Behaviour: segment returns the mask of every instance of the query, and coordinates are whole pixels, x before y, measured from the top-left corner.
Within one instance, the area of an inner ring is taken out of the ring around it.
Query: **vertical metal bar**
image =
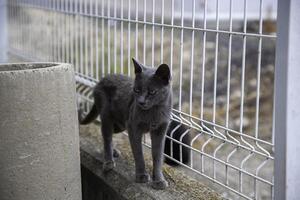
[[[65,34],[64,32],[65,38],[65,45],[66,53],[65,62],[71,63],[70,62],[70,34],[69,30],[70,24],[70,15],[68,13],[68,0],[65,0],[64,16],[66,17],[64,17],[65,21],[64,19],[65,27],[64,25],[65,29]]]
[[[52,37],[51,34],[52,28],[53,27],[49,26],[47,28],[47,40],[48,38],[47,42],[46,59],[47,61],[51,61],[52,55],[51,46],[52,40],[51,42]],[[51,0],[47,0],[49,1],[44,2],[44,4],[42,4],[44,9],[48,9],[47,10],[48,13],[46,22],[52,21],[51,20],[51,12],[52,14],[51,7]]]
[[[89,76],[94,78],[95,77],[94,72],[94,50],[93,45],[94,43],[93,38],[94,38],[93,34],[94,30],[93,23],[94,19],[93,17],[89,17],[90,31],[90,66],[89,64],[90,68],[90,74]],[[89,2],[89,15],[92,16],[93,14],[93,6],[94,8],[93,1],[91,0]]]
[[[6,25],[7,29],[7,31],[8,33],[10,29],[11,31],[12,17],[10,16],[13,16],[13,9],[12,4],[14,4],[10,1],[11,2],[6,2],[7,22],[6,20],[7,26]],[[19,38],[16,38],[13,43],[11,39],[11,36],[9,37],[7,37],[7,48],[6,52],[8,53],[10,48],[16,46],[17,42]],[[1,2],[0,4],[1,6]],[[1,61],[1,57],[0,59]]]
[[[21,34],[22,40],[22,47],[21,49],[26,51],[27,52],[29,51],[28,48],[27,44],[24,42],[30,39],[29,38],[25,38],[26,34],[23,33],[26,33],[25,25],[26,17],[25,13],[25,9],[26,8],[22,7],[22,12],[23,10],[22,15],[21,22],[17,22],[22,24],[19,25],[22,27],[22,36]],[[21,6],[18,7],[21,8]]]
[[[50,38],[49,29],[52,28],[48,26],[46,29],[47,29],[47,38],[46,42],[45,46],[46,44],[46,49],[44,51],[44,56],[43,60],[48,61],[50,61],[50,44],[49,46],[50,42]],[[44,18],[44,22],[42,21],[43,24],[47,22],[48,21],[50,16],[50,12],[48,4],[49,4],[49,0],[45,2],[41,0],[40,1],[40,3],[41,9],[45,9],[47,10],[47,14],[49,15],[43,17],[46,17]]]
[[[33,40],[33,35],[37,34],[36,33],[36,30],[33,25],[33,21],[31,19],[31,15],[27,15],[28,21],[26,22],[29,22],[28,29],[27,28],[27,33],[29,37],[29,40],[27,41],[28,47],[28,49],[27,56],[37,55],[35,53],[34,43],[35,44]],[[33,8],[31,7],[27,7],[28,10],[30,10]],[[29,30],[32,30],[32,33],[29,33]],[[33,2],[28,2],[31,3]]]
[[[46,56],[47,50],[42,48],[37,50],[37,55],[39,52],[38,58],[40,61],[44,61],[47,60],[47,54]],[[36,25],[35,26],[41,27],[44,23],[45,19],[45,16],[41,16],[38,21]],[[41,4],[41,0],[39,0],[37,3],[38,7],[36,8],[40,9],[42,5]],[[49,40],[47,40],[43,42],[43,46],[47,45],[48,41]],[[48,27],[44,29],[46,33],[45,32],[46,39],[47,37],[47,31]],[[41,29],[37,30],[39,31],[38,34],[42,34]]]
[[[16,16],[14,14],[14,7],[13,5],[14,3],[10,1],[8,2],[7,3],[7,9],[8,7],[7,12],[8,12],[7,16],[8,18],[7,25],[7,31],[11,30],[12,29],[13,19],[12,21],[12,16]],[[7,50],[8,52],[11,47],[16,48],[16,47],[18,43],[19,37],[17,38],[13,41],[12,42],[12,37],[10,36],[9,35],[8,40]]]
[[[156,7],[155,2],[155,0],[152,0],[152,24],[153,22],[152,29],[152,59],[151,66],[154,67],[154,55],[155,41],[154,42],[155,28],[154,24],[155,22],[155,5]]]
[[[146,64],[146,44],[147,46],[146,39],[146,15],[147,11],[146,6],[146,0],[144,0],[144,23],[145,21],[143,28],[144,28],[143,35],[143,45],[144,43],[143,50],[143,63]]]
[[[35,40],[35,37],[32,36],[35,35],[39,34],[38,31],[38,29],[34,29],[34,27],[39,26],[38,21],[41,19],[39,19],[35,21],[30,20],[30,27],[31,27],[28,31],[29,33],[29,30],[33,30],[33,34],[30,34],[30,44],[29,42],[30,47],[30,51],[31,51],[29,55],[30,56],[34,57],[35,58],[39,57],[38,52],[36,47],[35,49],[36,45]],[[29,5],[35,5],[37,0],[33,0],[32,2],[29,2]],[[35,9],[34,6],[29,6],[30,11]],[[29,18],[31,19],[32,17],[30,14]]]
[[[66,30],[65,15],[63,14],[61,14],[61,21],[60,19],[61,25],[61,37],[62,53],[62,60],[60,61],[65,62],[66,54]],[[61,11],[60,9],[61,13],[63,13],[65,8],[64,7],[64,1],[66,0],[61,0],[60,4],[62,5],[60,5]]]
[[[16,8],[15,1],[11,2],[13,1],[8,1],[9,7],[10,8],[9,11],[9,16],[8,31],[9,33],[11,29],[12,30],[15,24],[15,20],[14,20],[13,16],[16,16],[15,11],[16,13]],[[12,35],[7,34],[9,35],[8,50],[10,50],[13,46],[13,48],[18,49],[18,45],[19,47],[21,37],[17,37],[17,39],[13,41],[12,39]]]
[[[300,42],[300,28],[299,24],[300,16],[300,1],[296,0],[278,0],[278,20],[276,52],[275,79],[275,175],[274,184],[275,182],[274,194],[275,200],[300,199],[300,195],[299,191],[300,185],[300,162],[299,158],[300,150],[300,145],[299,141],[300,135],[299,129],[300,115],[300,109],[299,105],[300,99],[300,84],[298,84],[300,77],[300,46],[298,45]]]
[[[83,21],[84,19],[82,15],[80,17],[80,24],[79,28],[80,36],[80,73],[83,74],[84,74],[83,68],[84,66],[83,60],[84,62],[83,51],[83,44],[84,30]],[[80,2],[78,3],[80,3],[79,7],[80,11],[79,10],[80,14],[83,14],[83,1],[85,0],[80,0]]]
[[[138,7],[139,3],[138,5],[139,0],[136,0],[135,3],[136,7],[136,11],[135,15],[136,13],[135,20],[136,18],[135,31],[135,56],[137,60],[138,58],[138,22],[137,24],[139,12],[138,11]]]
[[[255,137],[258,138],[259,124],[259,117],[260,99],[260,88],[261,70],[261,65],[262,43],[262,39],[263,38],[259,37],[258,51],[257,70],[257,77],[256,96],[256,102],[255,121]],[[259,34],[262,34],[262,29],[263,25],[262,20],[262,14],[263,2],[264,1],[260,0],[259,19]],[[258,199],[258,195],[257,191],[258,191],[257,187],[258,183],[256,178],[254,181],[254,194],[256,199]],[[256,146],[268,154],[269,152],[265,150],[256,142]],[[273,189],[272,187],[271,190]]]
[[[226,106],[226,113],[225,124],[226,128],[229,128],[229,120],[230,102],[230,97],[231,77],[231,73],[232,49],[232,34],[229,34],[228,53],[228,60],[227,79]],[[229,31],[232,32],[233,22],[232,12],[233,8],[232,0],[230,0],[229,22]],[[225,177],[225,182],[227,186],[229,184],[228,177],[228,165],[225,165],[225,172],[226,170]],[[227,164],[228,163],[231,157],[237,150],[237,148],[234,148],[228,155],[226,159]],[[226,133],[227,136],[238,144],[239,144],[239,141],[232,136],[230,134],[227,130]]]
[[[127,60],[128,64],[127,65],[127,75],[130,76],[130,70],[131,72],[130,68],[131,58],[130,60],[131,50],[131,21],[130,23],[131,19],[131,0],[128,0],[128,21],[129,19],[128,26],[128,33],[127,37],[128,35],[127,41],[128,39],[128,47],[127,52],[128,50]]]
[[[75,13],[74,33],[75,31],[75,64],[76,62],[75,67],[75,71],[78,72],[79,72],[79,41],[80,39],[79,28],[78,28],[80,24],[78,23],[80,23],[79,19],[80,21],[79,15],[76,13],[80,13],[79,12],[78,8],[79,0],[75,0],[75,7],[74,7],[76,15]]]
[[[213,99],[213,123],[215,123],[216,119],[216,106],[217,86],[217,82],[218,64],[218,59],[219,41],[219,34],[217,31],[215,39],[215,52],[214,69],[214,82]],[[216,29],[218,32],[219,28],[219,0],[217,0],[216,3]]]
[[[40,61],[44,61],[46,60],[46,56],[45,54],[47,50],[43,49],[39,49],[36,53],[38,54],[37,56]],[[43,26],[45,19],[44,14],[40,14],[42,15],[40,16],[38,21],[37,24],[34,25],[40,27]],[[42,0],[39,0],[36,2],[36,6],[38,6],[35,8],[40,9],[41,7],[41,3],[40,1]],[[43,44],[43,46],[46,45],[47,41],[44,41]],[[38,34],[41,34],[41,28],[38,32]],[[46,36],[47,39],[47,32],[45,36]]]
[[[107,16],[108,14],[107,27],[108,31],[106,32],[108,33],[107,38],[107,56],[108,62],[107,60],[108,65],[107,63],[108,67],[108,74],[112,73],[111,72],[110,54],[111,39],[110,38],[110,25],[111,21],[110,16],[111,18],[110,13],[111,8],[110,3],[110,1],[108,1],[108,8],[107,6],[108,11]]]
[[[244,110],[244,103],[245,83],[245,78],[246,50],[246,45],[247,37],[245,34],[243,37],[243,44],[242,63],[241,83],[241,92],[240,111],[240,126],[239,130],[242,134],[243,130],[243,126]],[[246,33],[247,31],[247,0],[244,0],[244,25],[243,32]],[[239,171],[239,191],[242,192],[243,192],[243,175],[242,171]],[[243,167],[246,162],[253,154],[254,153],[250,151],[248,155],[242,160],[240,167],[243,171]],[[244,139],[242,135],[241,134],[240,138],[243,143],[247,146],[253,150],[254,150],[254,147]]]
[[[74,64],[72,60],[72,56],[73,52],[72,53],[73,41],[72,43],[73,36],[72,38],[73,34],[71,28],[72,27],[73,17],[71,10],[71,5],[69,4],[71,4],[70,0],[67,0],[67,5],[66,12],[68,13],[67,18],[68,16],[68,22],[67,20],[68,26],[68,36],[67,34],[68,42],[68,51],[67,62],[72,64],[73,66]]]
[[[105,65],[104,67],[105,61],[104,46],[104,27],[105,29],[104,22],[104,0],[102,0],[101,3],[101,14],[102,18],[101,23],[101,53],[102,51],[101,60],[102,64],[101,65],[102,70],[101,71],[101,76],[103,77],[105,74]]]
[[[204,16],[203,27],[204,31],[203,33],[203,37],[202,44],[203,42],[202,51],[202,70],[201,87],[201,100],[200,105],[201,109],[200,114],[200,119],[204,120],[203,119],[204,109],[204,93],[205,75],[206,49],[206,32],[207,18],[206,20],[207,14],[207,0],[204,0]],[[204,173],[204,158],[202,153],[201,156],[201,172]],[[202,147],[202,149],[200,150],[204,151],[204,148],[207,143],[208,145],[208,142],[206,142]],[[203,127],[203,122],[202,125]]]
[[[164,26],[162,26],[161,29],[161,51],[160,62],[163,63],[164,57],[163,59],[164,55]],[[164,24],[164,8],[165,10],[164,5],[164,1],[161,1],[161,8],[162,6],[161,11],[161,24],[165,25]]]
[[[205,69],[206,51],[206,31],[203,31],[203,38],[202,43],[203,41],[202,52],[202,70],[201,87],[201,103],[200,108],[201,106],[200,118],[203,119],[203,115],[204,99],[204,89]],[[206,29],[207,19],[206,21],[207,5],[207,0],[204,0],[204,20],[203,29]]]
[[[113,21],[114,25],[114,73],[117,73],[117,57],[116,59],[117,55],[117,39],[116,35],[117,29],[117,20],[116,20]],[[116,19],[117,17],[117,11],[116,13],[117,7],[116,0],[114,0],[114,18]]]
[[[17,16],[16,15],[17,9],[17,1],[15,1],[11,4],[13,13],[12,16]],[[18,38],[17,43],[15,47],[17,48],[15,49],[19,49],[21,48],[22,40],[22,36],[18,35]],[[15,18],[13,21],[12,19],[13,26],[11,27],[15,27],[16,26],[16,17]],[[22,26],[20,28],[22,31]]]
[[[0,50],[1,48],[0,55],[0,63],[8,62],[7,61],[7,53],[8,49],[7,46],[8,36],[7,32],[8,28],[7,23],[7,1],[5,0],[0,0]]]
[[[53,0],[53,13],[54,11],[53,15],[54,33],[55,33],[54,36],[54,47],[53,45],[54,51],[53,49],[54,53],[54,61],[58,61],[58,46],[57,48],[58,37],[57,24],[58,26],[57,21],[57,6],[58,2],[57,1],[59,0]]]
[[[21,18],[20,17],[19,22],[21,22],[20,27],[21,27],[21,31],[23,34],[24,30],[24,26],[23,24],[25,23],[23,23],[25,19],[24,12],[21,12],[21,16],[20,14]],[[20,35],[18,36],[21,37],[20,42],[19,49],[18,47],[19,51],[21,49],[25,50],[24,40],[25,34]],[[19,4],[21,2],[17,2],[19,3],[16,3],[17,8],[15,8],[21,10]],[[15,18],[15,27],[18,22],[17,18],[16,20]]]
[[[123,40],[123,31],[124,27],[123,20],[123,15],[124,5],[123,0],[121,0],[121,26],[120,41],[120,62],[121,70],[121,74],[124,74],[124,68],[123,70],[124,66],[123,53],[124,48],[123,50],[123,45],[124,41]]]
[[[174,27],[173,29],[174,23],[174,0],[170,0],[172,1],[171,4],[171,39],[170,43],[171,41],[170,54],[170,65],[171,75],[172,77],[173,69],[173,49],[174,45],[173,41],[174,35]]]
[[[53,61],[57,61],[57,35],[58,35],[57,32],[57,10],[56,12],[57,1],[55,0],[53,0],[53,25],[54,23],[53,32],[53,57],[54,57]]]
[[[87,76],[88,76],[89,72],[89,65],[88,58],[89,60],[88,54],[89,56],[88,43],[88,36],[89,38],[88,31],[88,22],[89,20],[87,16],[85,16],[84,19],[84,28],[85,34],[84,32],[85,42],[85,49],[84,54],[85,62],[84,66],[85,64],[85,70],[84,75]],[[88,15],[88,8],[87,10],[88,5],[88,1],[86,0],[84,0],[84,14],[87,15]]]
[[[64,23],[63,27],[64,43],[65,44],[64,49],[65,53],[64,62],[68,62],[69,51],[68,48],[68,26],[69,26],[68,22],[67,5],[67,0],[64,0],[63,3],[63,23]]]
[[[95,13],[97,17],[96,20],[95,24],[96,22],[96,51],[95,49],[96,53],[96,79],[99,80],[99,56],[98,58],[99,50],[99,40],[98,42],[99,34],[99,9],[98,11],[99,3],[98,4],[99,0],[95,0],[96,2],[96,6]]]
[[[11,7],[11,16],[17,16],[16,15],[17,6],[16,1],[13,2],[9,1],[8,1]],[[21,45],[22,37],[20,36],[18,36],[18,40],[17,38],[15,45],[14,44],[14,48],[19,49]],[[11,20],[10,18],[11,23],[9,23],[9,26],[12,28],[9,30],[13,29],[14,26],[15,28],[16,21],[16,17],[13,18],[14,17],[11,17]],[[12,40],[12,38],[10,36],[12,35],[9,35],[10,40]],[[11,42],[9,42],[9,48],[11,48],[10,45]],[[21,27],[20,28],[21,30]]]
[[[245,34],[243,37],[243,41],[242,58],[242,63],[241,82],[241,90],[240,109],[240,123],[239,132],[243,133],[243,128],[244,110],[244,104],[245,80],[245,71],[246,53],[246,44],[247,38]],[[246,33],[247,27],[247,0],[244,0],[244,21],[243,32]],[[239,191],[242,192],[242,182],[243,184],[242,174],[240,170],[239,173]],[[242,135],[241,138],[242,140]]]
[[[20,48],[18,49],[22,50],[20,49],[25,50],[27,50],[27,46],[25,44],[25,34],[23,34],[25,31],[24,28],[25,21],[25,17],[24,8],[22,8],[23,13],[22,11],[21,14],[21,18],[19,22],[16,22],[17,25],[17,23],[21,23],[20,26],[21,26],[22,34],[22,35],[19,36],[23,39],[21,39]],[[18,2],[17,6],[20,10],[20,7],[21,6],[18,4],[22,2]]]
[[[34,56],[32,57],[37,58],[40,60],[41,54],[40,56],[41,52],[37,50],[38,48],[38,46],[35,40],[37,39],[33,36],[39,34],[39,30],[37,29],[35,30],[35,34],[31,34],[31,42],[30,42],[32,54],[31,52],[30,56]],[[40,26],[40,22],[41,18],[37,19],[39,20],[34,21],[33,20],[30,24],[32,28],[31,30],[33,30],[34,27],[36,27]],[[38,2],[37,0],[34,1],[36,2],[32,2],[34,6],[29,8],[32,10],[37,9],[35,6],[39,3]]]
[[[257,79],[256,96],[256,103],[255,120],[255,137],[258,138],[259,119],[259,115],[260,97],[260,84],[261,66],[261,61],[262,39],[263,38],[259,37],[258,52],[257,69]],[[259,21],[259,34],[262,34],[262,12],[263,2],[264,1],[260,0],[260,4]]]
[[[21,40],[21,44],[19,50],[23,50],[28,52],[29,50],[26,41],[30,40],[29,39],[29,36],[24,34],[27,30],[25,26],[27,20],[27,16],[25,14],[26,7],[24,6],[21,7],[22,4],[25,5],[25,1],[22,2],[22,0],[18,0],[19,2],[17,4],[18,9],[21,10],[21,14],[20,19],[16,19],[16,25],[22,27],[22,33],[17,34],[18,36],[19,34],[22,39]]]
[[[24,27],[24,32],[21,34],[24,34],[24,46],[27,53],[26,52],[27,56],[30,52],[30,46],[29,46],[31,38],[31,35],[28,34],[28,29],[30,29],[30,24],[27,25],[27,28],[24,23],[23,29]],[[23,11],[24,18],[24,22],[28,22],[29,21],[28,17],[29,16],[24,13],[27,11],[28,7],[24,7],[22,8],[24,12]]]
[[[219,34],[220,33],[216,32],[215,41],[215,51],[214,70],[214,80],[213,99],[213,120],[212,118],[214,125],[216,122],[216,108],[217,90],[217,85],[218,67],[218,60],[219,42]],[[219,0],[217,0],[216,3],[216,29],[218,32],[219,28]],[[213,160],[213,176],[215,180],[216,178],[216,167],[215,160]],[[222,147],[221,145],[216,148],[214,152],[214,157],[216,157],[216,153],[218,149]],[[215,127],[214,128],[215,130]]]
[[[192,30],[191,45],[191,57],[190,74],[190,86],[189,109],[189,113],[192,117],[193,108],[192,110],[193,104],[193,83],[194,63],[194,46],[195,32],[196,31]],[[193,0],[192,7],[192,28],[196,27],[195,26],[195,9],[196,5],[195,1],[197,0]]]
[[[16,16],[16,15],[17,9],[17,1],[14,1],[12,4],[13,9],[12,9],[13,11],[13,15],[11,16]],[[16,48],[19,49],[21,48],[22,40],[22,36],[20,35],[18,35],[18,39],[19,38],[17,42]],[[16,17],[15,18],[13,21],[13,27],[17,26],[16,25]],[[22,31],[22,26],[20,28]]]
[[[75,5],[74,1],[69,1],[69,11],[71,14],[70,13],[70,24],[69,28],[70,36],[70,40],[69,40],[71,44],[70,43],[71,52],[70,63],[72,63],[75,68],[74,52],[74,45],[75,47],[74,43],[76,39],[74,37],[74,33],[72,29],[75,25],[74,21],[75,19],[75,18],[74,14],[71,13],[73,13],[75,13],[74,12],[73,7],[74,9],[74,3]]]
[[[58,34],[59,38],[58,45],[58,59],[61,63],[62,61],[62,44],[63,46],[62,37],[62,24],[61,20],[62,21],[60,12],[61,10],[61,1],[63,0],[58,0],[58,6],[57,4],[58,8]]]
[[[244,97],[245,77],[246,53],[246,44],[247,38],[245,34],[243,37],[243,41],[242,58],[242,64],[241,81],[241,91],[240,108],[240,124],[239,131],[242,132],[243,132],[243,117],[244,111],[243,113],[244,107]],[[246,33],[247,25],[247,0],[244,0],[244,20],[243,32]]]
[[[183,66],[183,37],[184,31],[185,30],[181,29],[180,40],[180,63],[179,80],[179,111],[181,111],[182,103],[182,76],[183,68],[182,70]],[[184,24],[184,0],[181,0],[181,25],[183,28]]]

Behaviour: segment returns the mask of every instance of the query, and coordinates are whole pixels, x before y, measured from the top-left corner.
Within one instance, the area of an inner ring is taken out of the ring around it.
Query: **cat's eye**
[[[138,88],[134,88],[134,92],[136,93],[140,93],[140,90]]]
[[[152,95],[154,95],[158,92],[155,90],[149,90],[149,94]]]

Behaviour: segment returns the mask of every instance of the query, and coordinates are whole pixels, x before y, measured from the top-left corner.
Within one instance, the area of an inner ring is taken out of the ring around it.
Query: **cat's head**
[[[132,58],[134,66],[135,76],[134,86],[133,88],[134,96],[138,105],[144,110],[147,110],[157,105],[161,105],[167,103],[171,90],[170,85],[171,76],[169,66],[166,64],[162,64],[155,68],[147,67],[141,64],[136,60]]]

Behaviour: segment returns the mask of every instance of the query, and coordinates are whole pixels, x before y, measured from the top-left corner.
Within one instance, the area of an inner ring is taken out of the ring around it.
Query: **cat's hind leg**
[[[113,153],[112,134],[113,134],[112,132],[113,126],[111,121],[109,117],[104,115],[101,115],[101,128],[103,140],[104,148],[104,158],[103,171],[106,172],[111,170],[115,167],[115,163],[113,157]]]
[[[113,123],[109,107],[109,102],[105,95],[102,94],[100,90],[99,90],[97,95],[95,95],[95,104],[97,108],[100,112],[101,126],[101,130],[103,141],[104,153],[104,157],[103,172],[107,172],[111,170],[115,167],[115,163],[113,157],[113,145],[112,141],[113,127]]]

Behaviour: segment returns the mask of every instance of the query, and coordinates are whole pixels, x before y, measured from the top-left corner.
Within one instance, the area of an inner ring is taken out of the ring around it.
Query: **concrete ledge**
[[[160,200],[187,200],[213,200],[222,199],[222,197],[212,190],[175,169],[166,165],[164,167],[164,174],[170,185],[168,189],[161,191],[155,190],[150,187],[149,183],[143,184],[134,183],[134,165],[133,158],[130,151],[128,138],[123,134],[116,134],[113,139],[115,145],[122,153],[121,157],[116,160],[117,167],[112,171],[107,174],[103,174],[101,169],[103,162],[101,137],[99,132],[99,125],[92,124],[88,126],[80,126],[81,161],[82,169],[83,200],[91,200],[95,199],[99,200],[106,199],[124,199],[129,200],[136,199],[151,200],[155,199]],[[150,173],[152,164],[150,152],[146,147],[144,151],[147,169]]]

